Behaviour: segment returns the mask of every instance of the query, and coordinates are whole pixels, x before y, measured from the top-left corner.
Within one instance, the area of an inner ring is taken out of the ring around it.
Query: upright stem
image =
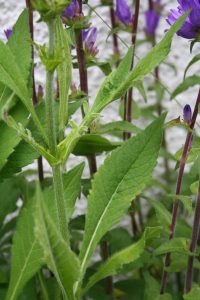
[[[140,0],[135,0],[135,9],[134,16],[132,20],[132,45],[134,46],[133,57],[132,56],[131,70],[132,70],[134,65],[135,47],[136,40],[137,34],[138,24],[139,16],[140,4]],[[125,101],[127,101],[126,114],[126,121],[131,122],[132,122],[132,102],[133,90],[131,87],[128,92],[127,97]],[[126,133],[125,135],[125,139],[129,139],[131,137],[131,133]]]
[[[55,156],[57,155],[57,141],[56,136],[55,119],[53,106],[54,102],[54,87],[53,83],[54,77],[54,71],[47,70],[46,75],[46,118],[47,130],[49,142],[49,149],[51,154]],[[62,176],[61,167],[59,164],[52,167],[53,175],[54,191],[58,217],[59,223],[60,231],[64,239],[66,240],[68,239],[67,228],[67,222],[64,195],[63,181]],[[49,57],[53,57],[55,50],[55,20],[51,19],[48,23],[49,35]]]
[[[30,0],[26,0],[26,6],[28,10],[29,14],[29,25],[30,33],[32,41],[33,43],[34,41],[34,33],[33,16],[33,12],[31,2]],[[35,79],[34,62],[34,48],[32,44],[32,63],[33,67],[32,68],[32,100],[34,105],[38,104],[37,103],[36,87],[35,83]],[[37,161],[38,167],[38,175],[40,183],[44,179],[43,166],[42,157],[39,157]]]
[[[198,114],[198,110],[200,102],[200,89],[199,91],[194,110],[192,117],[192,120],[190,126],[191,131],[188,132],[185,143],[181,159],[176,188],[176,197],[174,200],[173,208],[172,213],[172,219],[170,227],[170,231],[169,240],[172,240],[174,237],[177,220],[178,211],[179,205],[179,200],[177,196],[181,195],[180,194],[182,183],[183,176],[186,162],[188,155],[189,150],[192,136],[193,135],[192,131],[194,128],[196,121],[197,116]],[[161,283],[160,294],[163,294],[165,291],[167,281],[168,273],[165,269],[170,265],[170,260],[171,254],[167,253],[165,257],[165,260],[163,273]]]
[[[192,238],[191,243],[189,249],[194,255],[195,253],[196,247],[197,245],[200,228],[200,180],[199,182],[198,193],[196,205],[192,231]],[[186,293],[190,292],[192,287],[193,271],[193,265],[195,257],[194,256],[189,256],[188,261],[186,276],[185,285],[185,291]]]
[[[79,70],[80,84],[81,89],[84,93],[88,95],[88,78],[87,69],[84,50],[83,43],[82,35],[82,31],[80,30],[75,32],[76,42],[76,47]],[[97,168],[96,155],[94,154],[88,157],[90,172],[91,177],[93,177],[97,170]],[[104,244],[100,243],[100,244],[103,260],[106,260],[109,256],[108,246],[107,242],[104,242]],[[106,279],[107,284],[106,291],[107,293],[108,291],[111,296],[113,294],[113,290],[112,277],[110,277]],[[82,1],[83,0],[79,1],[79,6],[80,8],[79,13],[82,14]],[[82,107],[82,115],[84,118],[84,112]]]

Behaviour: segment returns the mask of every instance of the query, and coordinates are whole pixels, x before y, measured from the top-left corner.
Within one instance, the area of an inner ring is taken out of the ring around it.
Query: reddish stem
[[[196,120],[198,113],[198,109],[200,102],[200,89],[198,95],[196,102],[194,110],[192,117],[192,120],[190,126],[191,131],[188,132],[185,143],[181,159],[180,165],[177,182],[176,189],[176,196],[177,196],[181,195],[180,194],[182,183],[183,176],[186,162],[187,159],[190,146],[191,139],[193,134],[192,131],[194,128],[196,121]],[[172,215],[172,219],[170,227],[170,231],[169,240],[172,240],[174,237],[176,227],[179,204],[179,200],[178,197],[176,197],[173,206]],[[165,269],[170,265],[170,261],[171,253],[167,253],[165,257],[165,260],[163,273],[161,283],[160,294],[164,294],[166,286],[167,281],[168,273]]]
[[[199,182],[198,193],[196,205],[192,231],[192,238],[191,243],[189,249],[193,254],[195,254],[200,228],[200,180]],[[189,256],[188,260],[188,264],[187,268],[185,284],[185,291],[186,293],[190,292],[192,288],[193,270],[193,266],[195,257],[193,256]]]

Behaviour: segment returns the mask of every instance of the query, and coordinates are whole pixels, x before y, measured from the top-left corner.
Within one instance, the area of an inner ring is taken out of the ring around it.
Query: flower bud
[[[190,105],[187,104],[187,106],[186,104],[183,110],[183,116],[184,122],[190,124],[192,117],[192,111]]]
[[[5,35],[7,39],[8,41],[11,36],[12,34],[12,29],[8,29],[4,30]]]
[[[126,2],[125,0],[117,0],[116,5],[116,13],[115,11],[116,16],[120,21],[126,25],[129,25],[131,23],[132,17],[130,8]]]

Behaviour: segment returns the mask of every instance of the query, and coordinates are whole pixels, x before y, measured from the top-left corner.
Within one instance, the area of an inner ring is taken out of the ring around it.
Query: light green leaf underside
[[[37,191],[36,217],[35,232],[43,249],[44,255],[44,259],[46,263],[55,276],[61,289],[64,298],[69,300],[74,299],[73,294],[73,289],[74,283],[78,280],[80,267],[79,265],[79,261],[75,254],[71,250],[67,244],[63,239],[61,235],[57,229],[50,216],[42,195],[41,191]]]
[[[129,140],[120,147],[112,152],[112,153],[105,161],[103,167],[102,165],[94,178],[90,195],[89,195],[84,238],[80,254],[80,258],[82,262],[81,269],[81,273],[84,274],[91,256],[97,244],[103,235],[115,224],[119,221],[130,205],[131,201],[142,191],[148,181],[151,177],[151,174],[156,164],[162,136],[162,128],[165,116],[163,115],[145,129],[146,130]]]
[[[15,300],[19,295],[21,291],[30,278],[39,270],[43,263],[42,256],[42,250],[34,234],[34,223],[33,214],[34,202],[32,198],[23,209],[20,215],[18,223],[16,232],[14,236],[12,251],[11,272],[11,278],[8,292],[6,300]]]

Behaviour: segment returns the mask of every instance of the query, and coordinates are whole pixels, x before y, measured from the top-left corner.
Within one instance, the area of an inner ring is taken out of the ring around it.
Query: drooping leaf
[[[74,252],[73,253],[66,241],[65,242],[60,233],[53,222],[53,221],[48,212],[48,209],[45,203],[41,192],[38,187],[37,198],[35,224],[35,231],[43,250],[44,255],[44,259],[49,268],[54,274],[62,291],[64,299],[74,299],[73,292],[73,288],[75,283],[78,279],[80,266],[79,265],[79,261]]]
[[[107,139],[96,134],[91,134],[87,135],[84,135],[84,136],[80,138],[73,151],[73,154],[80,156],[86,156],[90,155],[94,153],[99,154],[103,152],[111,151],[116,148],[119,144],[120,143],[115,143],[111,142]]]
[[[185,253],[183,254],[188,254],[190,253],[188,249],[188,240],[184,238],[175,238],[171,240],[164,243],[159,247],[155,250],[155,254],[158,255],[164,254],[170,252],[170,253],[174,252]]]
[[[185,91],[191,87],[196,86],[194,85],[199,85],[200,83],[200,77],[196,75],[195,75],[188,77],[172,92],[171,99],[175,98],[176,96]]]
[[[105,160],[104,164],[95,175],[90,195],[89,195],[84,238],[81,250],[80,257],[82,262],[81,267],[81,273],[84,274],[86,268],[96,246],[101,237],[115,224],[119,221],[124,213],[128,208],[131,202],[142,190],[151,177],[151,174],[156,164],[162,136],[162,127],[165,116],[163,115],[153,123],[143,132],[139,134],[125,143],[120,147],[113,151],[111,155]]]
[[[12,251],[11,270],[11,277],[7,296],[6,300],[16,300],[25,285],[32,276],[39,270],[43,263],[43,259],[42,250],[34,233],[34,216],[33,218],[34,210],[34,199],[29,199],[26,205],[22,210],[19,219],[16,232],[14,236]]]
[[[125,132],[138,133],[142,130],[133,124],[126,121],[116,121],[114,122],[102,124],[98,127],[97,125],[97,133],[102,134],[111,134],[115,132]]]
[[[184,72],[184,80],[185,78],[187,73],[191,66],[193,65],[200,60],[200,54],[197,54],[197,56],[196,54],[188,64]]]

